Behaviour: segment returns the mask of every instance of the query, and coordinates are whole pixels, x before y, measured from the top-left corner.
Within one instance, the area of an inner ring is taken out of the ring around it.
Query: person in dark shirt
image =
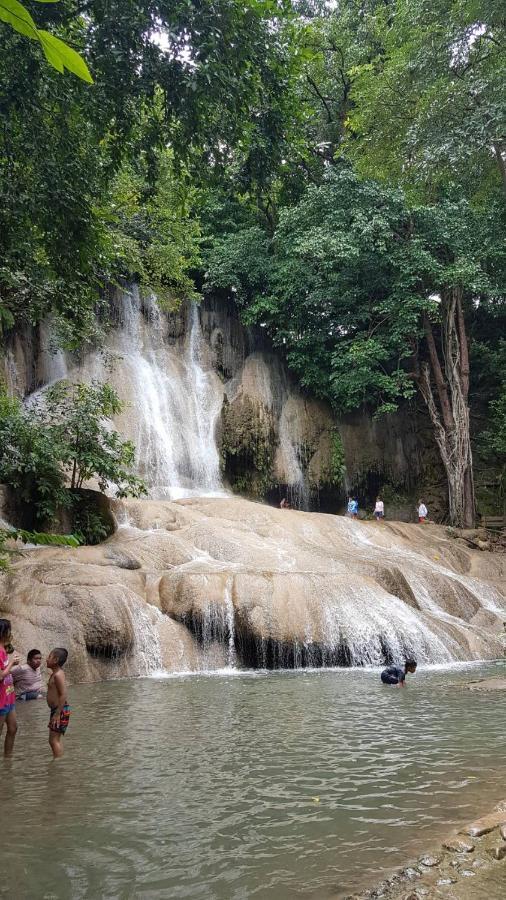
[[[405,659],[404,669],[403,667],[392,665],[384,669],[381,675],[381,680],[383,684],[394,685],[401,687],[405,687],[405,682],[406,674],[410,673],[411,674],[415,673],[417,666],[415,659]]]

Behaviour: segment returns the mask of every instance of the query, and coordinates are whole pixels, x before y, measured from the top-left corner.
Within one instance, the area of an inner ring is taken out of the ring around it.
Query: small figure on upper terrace
[[[289,509],[291,508],[287,498],[282,498],[282,500],[280,502],[280,509]]]
[[[384,503],[378,495],[376,502],[374,512],[374,516],[377,522],[384,518]]]
[[[353,518],[358,518],[359,507],[357,498],[348,497],[347,511],[346,516]]]
[[[424,523],[428,515],[428,511],[426,506],[423,500],[419,500],[418,511],[417,509],[418,515],[418,519],[419,523]]]

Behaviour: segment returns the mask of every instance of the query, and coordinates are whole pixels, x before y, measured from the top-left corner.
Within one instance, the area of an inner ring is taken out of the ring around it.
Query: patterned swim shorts
[[[69,704],[65,704],[60,714],[59,724],[55,725],[52,725],[51,721],[54,715],[56,714],[58,707],[52,707],[50,714],[50,721],[48,726],[51,731],[62,734],[65,734],[69,723],[71,709]]]

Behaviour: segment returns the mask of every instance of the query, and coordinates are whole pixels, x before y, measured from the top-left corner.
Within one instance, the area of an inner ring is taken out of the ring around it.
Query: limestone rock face
[[[37,646],[45,653],[53,646],[66,645],[70,653],[68,668],[72,680],[88,680],[144,674],[157,670],[186,671],[241,664],[260,667],[382,664],[408,653],[423,663],[492,658],[504,654],[504,556],[464,549],[439,526],[355,522],[341,517],[279,509],[235,498],[194,498],[177,501],[129,501],[115,510],[123,524],[110,539],[98,547],[36,549],[23,551],[0,578],[0,615],[12,619],[15,648],[22,653]]]
[[[378,490],[386,488],[387,515],[414,520],[414,487],[421,489],[433,517],[441,511],[445,496],[440,486],[441,466],[426,420],[408,408],[376,420],[364,410],[337,421],[329,406],[301,389],[290,374],[281,352],[274,348],[262,328],[245,328],[236,305],[217,297],[204,297],[197,314],[188,303],[169,313],[160,311],[153,298],[142,296],[134,284],[124,291],[110,289],[106,353],[63,353],[49,322],[11,334],[0,352],[0,368],[10,393],[23,398],[57,379],[110,381],[126,408],[114,419],[117,430],[137,446],[136,468],[147,481],[151,496],[169,497],[172,486],[194,491],[217,490],[222,479],[235,493],[279,502],[284,494],[296,507],[327,509],[344,508],[345,490],[356,490],[370,505]]]

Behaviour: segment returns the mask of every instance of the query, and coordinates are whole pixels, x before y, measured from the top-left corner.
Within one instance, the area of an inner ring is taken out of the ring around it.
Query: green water
[[[418,672],[405,691],[382,686],[376,673],[355,670],[207,676],[75,686],[71,693],[73,711],[62,762],[51,762],[47,745],[47,711],[42,701],[19,706],[20,727],[14,761],[2,764],[1,828],[2,895],[16,898],[186,898],[208,900],[259,898],[338,897],[377,880],[389,869],[402,863],[457,822],[467,820],[505,793],[504,732],[506,697],[465,691],[461,681],[492,672],[505,673],[504,663],[476,669]]]

